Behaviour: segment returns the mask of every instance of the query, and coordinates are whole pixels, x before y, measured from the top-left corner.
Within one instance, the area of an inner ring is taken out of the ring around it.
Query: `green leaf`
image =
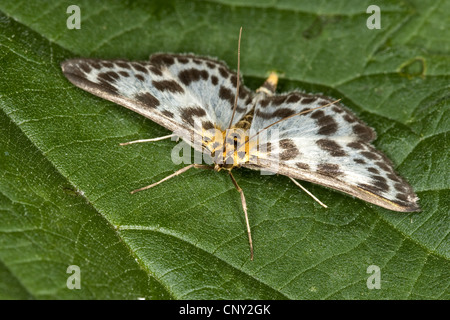
[[[81,29],[66,29],[68,1],[18,1],[0,2],[0,298],[21,299],[450,299],[449,139],[450,117],[449,107],[450,59],[448,1],[376,1],[381,9],[381,30],[366,28],[367,10],[372,1],[241,1],[76,1],[81,10]],[[325,210],[283,176],[263,176],[251,170],[235,170],[235,176],[246,195],[255,250],[255,261],[250,261],[243,214],[238,194],[225,174],[199,170],[190,171],[151,190],[132,195],[128,192],[161,179],[181,167],[171,163],[172,141],[121,147],[120,142],[166,135],[168,131],[130,111],[89,94],[71,85],[63,76],[59,64],[67,58],[82,57],[145,59],[154,52],[190,52],[217,57],[235,69],[237,62],[237,38],[240,25],[244,27],[241,51],[241,68],[247,86],[255,90],[272,69],[282,73],[279,92],[300,89],[339,98],[379,133],[375,145],[391,158],[400,174],[409,180],[421,199],[422,213],[395,213],[308,182],[303,184],[330,207]],[[68,266],[79,265],[81,272],[81,289],[67,289]],[[368,290],[368,266],[377,265],[381,271],[381,289]]]

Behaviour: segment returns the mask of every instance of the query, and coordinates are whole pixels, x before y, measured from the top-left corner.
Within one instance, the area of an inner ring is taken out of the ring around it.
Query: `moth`
[[[231,71],[225,63],[212,58],[187,54],[174,54],[160,53],[151,55],[148,61],[107,60],[91,59],[71,59],[62,63],[62,70],[67,79],[76,86],[93,94],[121,105],[150,119],[174,133],[164,137],[127,142],[121,145],[139,142],[156,141],[177,135],[196,150],[205,153],[211,159],[212,165],[190,164],[158,182],[136,190],[131,193],[151,188],[194,167],[227,171],[235,187],[239,191],[246,222],[251,258],[253,260],[253,246],[244,193],[231,173],[234,168],[242,167],[285,175],[322,205],[327,207],[299,184],[295,179],[304,180],[334,189],[387,209],[404,212],[419,211],[418,198],[409,184],[394,171],[393,163],[370,143],[377,137],[375,131],[367,125],[339,102],[318,94],[308,94],[296,91],[282,94],[275,94],[278,78],[277,74],[272,73],[259,89],[253,92],[243,85],[239,72],[240,35],[239,37],[237,72]]]

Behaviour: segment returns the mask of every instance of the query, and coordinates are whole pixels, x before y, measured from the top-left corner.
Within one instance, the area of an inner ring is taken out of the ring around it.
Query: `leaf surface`
[[[449,299],[450,270],[449,207],[449,91],[450,75],[448,1],[381,2],[381,30],[369,30],[366,26],[368,2],[352,1],[337,4],[326,1],[229,1],[111,1],[107,2],[78,1],[82,17],[80,30],[66,29],[68,1],[4,1],[0,7],[0,297],[15,299],[244,299]],[[375,145],[392,159],[399,173],[410,181],[421,200],[422,213],[391,212],[326,188],[304,182],[305,186],[330,207],[326,211],[283,176],[263,176],[247,169],[233,171],[246,196],[255,249],[255,260],[250,262],[243,214],[238,194],[225,174],[194,169],[149,191],[131,195],[129,191],[159,180],[183,166],[173,164],[170,157],[175,141],[120,147],[119,142],[168,135],[167,131],[147,119],[72,86],[63,76],[59,64],[66,59],[78,57],[145,59],[154,52],[188,52],[220,58],[232,68],[236,67],[238,27],[244,28],[241,50],[241,68],[246,85],[255,90],[272,69],[282,73],[279,92],[301,89],[339,98],[379,133]],[[377,264],[381,271],[381,290],[367,289],[368,266]],[[70,264],[81,268],[81,290],[69,290],[66,285]]]

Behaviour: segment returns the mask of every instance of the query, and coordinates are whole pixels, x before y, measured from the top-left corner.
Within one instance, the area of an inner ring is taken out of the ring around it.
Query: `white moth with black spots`
[[[239,74],[232,71],[223,63],[214,59],[187,54],[154,54],[148,61],[136,62],[120,60],[74,59],[62,62],[63,73],[73,84],[93,94],[126,107],[148,118],[173,132],[196,149],[211,156],[214,165],[191,164],[158,182],[133,192],[150,188],[194,167],[228,171],[235,186],[240,193],[246,220],[252,259],[253,249],[244,194],[231,173],[232,169],[238,167],[275,172],[295,179],[305,180],[338,190],[390,210],[406,212],[419,211],[418,199],[410,185],[394,171],[392,162],[370,143],[376,138],[375,132],[341,104],[323,96],[295,92],[279,95],[274,94],[278,79],[273,73],[255,93],[241,84]],[[159,138],[141,141],[157,141]],[[195,141],[196,137],[200,137],[200,141]]]

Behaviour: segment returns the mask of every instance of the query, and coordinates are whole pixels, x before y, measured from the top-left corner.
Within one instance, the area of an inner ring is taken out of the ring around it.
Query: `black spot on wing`
[[[234,88],[236,88],[237,84],[237,76],[234,74],[232,74],[230,78],[230,81]]]
[[[294,142],[290,139],[283,139],[279,141],[279,145],[281,149],[283,149],[279,156],[280,160],[285,161],[293,159],[299,155],[300,153],[297,147]]]
[[[118,90],[116,86],[114,84],[119,77],[120,79],[120,77],[117,73],[113,72],[107,72],[105,73],[100,73],[98,76],[99,85],[105,90],[113,94],[118,94]]]
[[[353,123],[357,121],[356,118],[348,113],[344,115],[343,118],[346,122],[351,123]]]
[[[213,69],[216,67],[216,64],[212,63],[211,61],[207,61],[206,64],[208,68]]]
[[[115,82],[120,78],[119,74],[113,71],[100,72],[97,76],[96,80],[92,82],[87,79],[87,74],[91,73],[93,69],[100,71],[103,67],[102,62],[106,61],[95,59],[75,59],[71,60],[67,60],[61,64],[63,72],[68,79],[75,84],[79,82],[79,77],[85,81],[92,83],[92,86],[97,86],[102,89],[98,89],[113,95],[119,94],[117,87],[115,86]],[[74,77],[78,78],[75,82]]]
[[[223,86],[221,86],[219,90],[219,97],[220,99],[228,101],[232,107],[234,106],[234,102],[235,96],[231,90]]]
[[[99,85],[103,88],[101,89],[112,94],[118,95],[119,93],[118,89],[114,86],[107,82],[100,82]]]
[[[169,67],[176,62],[173,56],[169,54],[155,54],[150,57],[150,63],[156,66],[164,66]]]
[[[293,94],[289,94],[286,100],[286,103],[295,103],[301,100],[302,98],[302,96],[300,94],[296,93],[291,93]]]
[[[289,149],[296,148],[296,146],[294,142],[290,139],[283,139],[279,141],[279,144],[280,148],[285,149]]]
[[[166,91],[174,93],[184,93],[184,90],[176,81],[172,80],[167,80],[155,81],[156,80],[152,81],[153,86],[158,90],[162,92]]]
[[[325,112],[322,110],[318,110],[311,113],[311,118],[316,119],[316,120],[321,118],[325,116]]]
[[[202,127],[205,131],[206,130],[214,129],[214,124],[210,121],[203,121],[202,123]]]
[[[151,94],[147,92],[143,93],[140,93],[135,95],[134,98],[139,101],[145,105],[150,108],[156,108],[160,103],[158,99]]]
[[[277,109],[273,113],[269,113],[263,112],[259,109],[255,112],[255,117],[260,117],[264,119],[269,119],[280,118],[282,119],[292,115],[296,112],[295,111],[291,109],[287,108],[279,108]]]
[[[353,141],[355,142],[351,142],[347,144],[347,146],[353,149],[360,150],[364,149],[364,144],[360,141]]]
[[[332,110],[337,113],[341,113],[345,111],[343,109],[336,106],[333,106]]]
[[[181,113],[180,115],[182,120],[188,124],[192,126],[194,126],[194,121],[195,121],[194,117],[200,118],[206,115],[206,113],[204,109],[200,107],[189,107],[181,109]]]
[[[129,62],[125,61],[118,61],[117,60],[116,65],[119,67],[123,69],[131,69]]]
[[[169,118],[173,118],[174,116],[175,115],[171,112],[167,110],[163,110],[162,113],[163,115]]]
[[[360,188],[368,191],[378,195],[382,195],[389,191],[389,186],[386,182],[385,178],[381,176],[374,175],[370,177],[374,180],[372,180],[372,184],[362,183],[356,186]]]
[[[395,189],[400,192],[407,192],[407,186],[403,183],[398,182],[400,183],[395,183],[394,186]]]
[[[262,108],[264,108],[268,106],[270,102],[270,99],[268,98],[264,98],[266,99],[261,100],[259,103]]]
[[[288,97],[289,96],[281,95],[279,96],[275,96],[271,97],[271,105],[275,106],[279,106],[285,102]]]
[[[309,164],[300,162],[297,162],[295,165],[300,169],[306,170],[310,170],[310,168]]]
[[[377,154],[373,152],[368,151],[364,151],[359,153],[366,158],[371,160],[375,160],[380,159],[380,156]]]
[[[89,60],[91,66],[95,69],[99,70],[103,67],[102,66],[100,62],[100,60]]]
[[[334,101],[323,100],[318,102],[319,106],[328,106],[332,104],[333,102]]]
[[[366,141],[371,141],[375,139],[376,137],[376,135],[374,131],[369,127],[361,123],[356,123],[352,128],[353,133],[357,135],[361,140]]]
[[[340,169],[339,165],[335,164],[326,163],[322,163],[317,166],[317,171],[318,173],[326,176],[333,177],[333,178],[339,176],[343,174],[340,170]]]
[[[262,100],[259,103],[262,108],[268,107],[267,106],[269,105],[277,107],[283,104],[293,104],[301,100],[302,99],[302,95],[298,93],[290,93],[292,94],[284,95],[276,95],[274,96],[266,97]],[[300,103],[303,103],[303,99],[302,102]],[[285,106],[288,107],[290,106]]]
[[[154,66],[151,66],[149,67],[151,72],[156,75],[158,76],[162,76],[163,74],[161,70]]]
[[[239,98],[237,102],[236,111],[238,113],[243,113],[247,112],[247,110],[245,106],[249,104],[252,100],[252,96],[250,95],[248,90],[244,87],[240,86]],[[220,86],[219,93],[219,98],[228,102],[231,109],[235,108],[234,107],[235,99],[235,90],[232,90],[224,86]],[[239,106],[244,104],[244,107]]]
[[[379,195],[381,194],[383,190],[379,190],[381,189],[373,185],[365,184],[358,184],[357,187],[362,188],[360,189],[366,190],[372,193]]]
[[[228,79],[228,78],[231,74],[231,73],[227,68],[223,67],[219,67],[219,69],[218,69],[220,74],[224,79]]]
[[[177,57],[178,62],[183,63],[181,64],[186,64],[188,63],[190,59],[186,57],[180,56],[181,57]]]
[[[387,180],[383,176],[377,175],[373,175],[370,177],[374,180],[372,182],[374,186],[381,190],[381,191],[385,192],[389,191],[389,185],[387,184]]]
[[[320,135],[331,135],[337,132],[338,128],[338,124],[337,123],[333,118],[333,117],[329,115],[324,115],[326,116],[322,116],[317,119],[316,120],[317,125],[319,126],[318,133]]]
[[[342,157],[347,155],[347,153],[343,150],[339,144],[332,140],[326,139],[319,139],[316,143],[319,147],[321,149],[328,152],[331,156],[336,157]]]
[[[90,65],[86,63],[82,63],[81,62],[80,67],[85,73],[89,73],[92,70],[90,66],[88,66]]]
[[[379,170],[373,167],[369,167],[367,170],[372,173],[379,174]]]
[[[250,91],[241,84],[239,90],[239,98],[240,100],[244,100],[244,104],[247,105],[251,102],[252,98],[252,95]]]
[[[396,174],[392,173],[388,173],[387,176],[390,179],[395,182],[400,182],[401,180]]]
[[[205,70],[198,69],[194,68],[190,68],[190,69],[183,70],[179,72],[178,76],[180,80],[184,85],[188,85],[192,82],[195,82],[201,80],[207,80],[209,76],[208,72]]]
[[[137,62],[131,62],[132,67],[137,71],[141,72],[145,74],[146,73],[148,73],[148,71],[141,63]]]
[[[376,165],[384,171],[389,173],[393,171],[392,167],[388,164],[384,162],[380,161],[376,161],[378,162],[375,162],[375,166]]]
[[[302,99],[301,103],[304,104],[311,104],[315,102],[318,98],[313,96],[309,97],[306,97]]]
[[[403,202],[407,202],[408,200],[408,195],[406,194],[401,193],[397,193],[396,195],[396,199],[397,199]]]
[[[107,71],[109,72],[99,73],[98,75],[98,79],[102,82],[106,82],[104,81],[111,83],[115,83],[117,79],[121,78],[120,77],[116,72],[112,71]]]

